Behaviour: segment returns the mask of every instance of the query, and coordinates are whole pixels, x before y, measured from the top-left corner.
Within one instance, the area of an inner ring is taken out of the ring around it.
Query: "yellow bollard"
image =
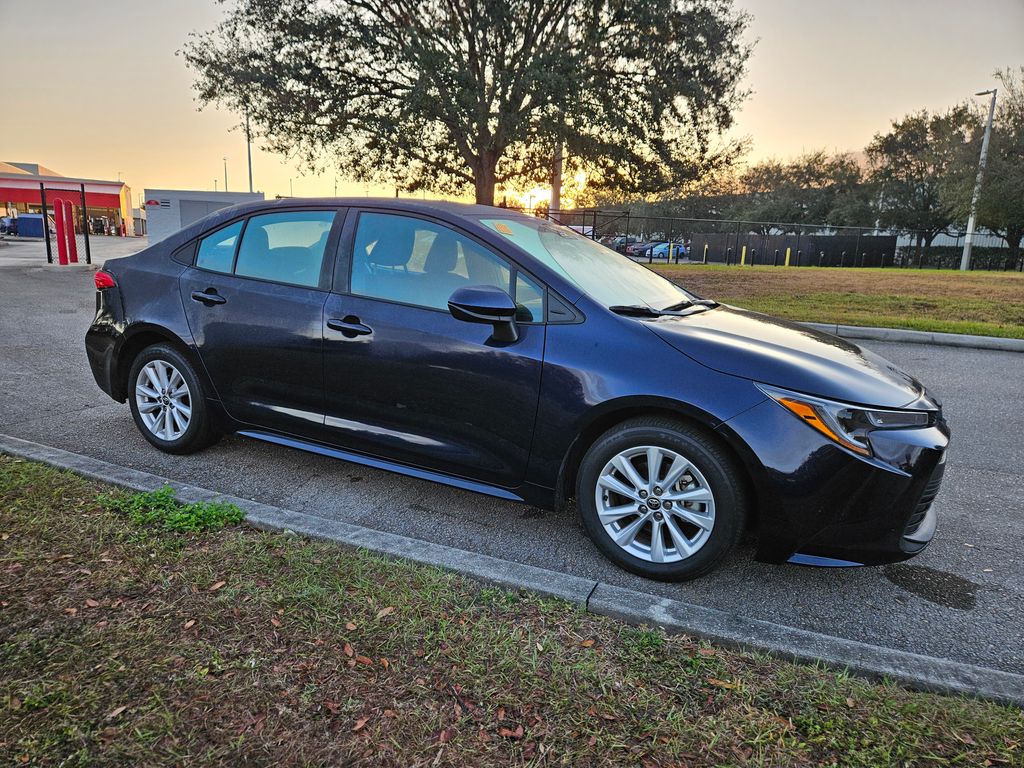
[[[786,251],[785,262],[785,266],[788,267],[790,266],[790,262],[791,248],[787,247]]]
[[[742,248],[741,255],[741,266],[745,265],[745,259],[747,250],[747,246],[745,244]]]

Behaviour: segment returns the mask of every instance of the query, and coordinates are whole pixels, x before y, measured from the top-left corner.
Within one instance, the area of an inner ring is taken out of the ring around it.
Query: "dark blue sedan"
[[[927,546],[936,528],[933,500],[941,481],[949,433],[940,405],[919,382],[887,361],[847,341],[781,320],[702,299],[566,227],[496,208],[393,200],[293,199],[224,209],[133,256],[109,261],[97,275],[97,315],[85,338],[90,364],[99,386],[118,402],[128,402],[137,427],[152,445],[171,454],[196,452],[228,432],[549,508],[562,509],[575,499],[585,529],[597,547],[622,568],[654,579],[681,580],[704,574],[726,557],[746,528],[756,529],[760,560],[870,565],[909,558]]]

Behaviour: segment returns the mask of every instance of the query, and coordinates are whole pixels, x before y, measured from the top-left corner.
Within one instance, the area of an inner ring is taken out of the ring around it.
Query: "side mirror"
[[[515,322],[516,306],[511,297],[503,290],[497,287],[481,285],[458,288],[451,296],[448,301],[449,310],[454,318],[467,322],[489,324],[493,326],[493,340],[501,342],[510,343],[518,340],[518,330]]]

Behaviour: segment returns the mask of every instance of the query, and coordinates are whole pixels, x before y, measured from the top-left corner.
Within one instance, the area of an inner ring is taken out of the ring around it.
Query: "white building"
[[[264,200],[263,192],[249,193],[221,192],[190,190],[145,189],[144,202],[149,240],[150,244],[158,242],[172,234],[214,211],[241,203]]]

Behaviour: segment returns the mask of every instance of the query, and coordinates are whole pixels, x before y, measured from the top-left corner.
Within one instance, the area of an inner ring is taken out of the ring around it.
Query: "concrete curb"
[[[292,532],[455,571],[485,582],[567,600],[591,612],[638,624],[647,624],[701,637],[736,648],[765,651],[793,660],[817,662],[872,678],[889,678],[915,689],[966,695],[1024,707],[1024,675],[1020,675],[862,643],[754,619],[536,567],[297,512],[182,483],[77,454],[0,434],[0,453],[45,463],[93,479],[135,490],[148,491],[169,484],[183,501],[227,501],[244,509],[248,523],[260,529]]]
[[[801,325],[830,333],[845,338],[874,340],[894,342],[927,344],[978,349],[1017,352],[1024,352],[1024,339],[1018,339],[935,332],[928,332],[900,329],[868,327],[802,322]]]

